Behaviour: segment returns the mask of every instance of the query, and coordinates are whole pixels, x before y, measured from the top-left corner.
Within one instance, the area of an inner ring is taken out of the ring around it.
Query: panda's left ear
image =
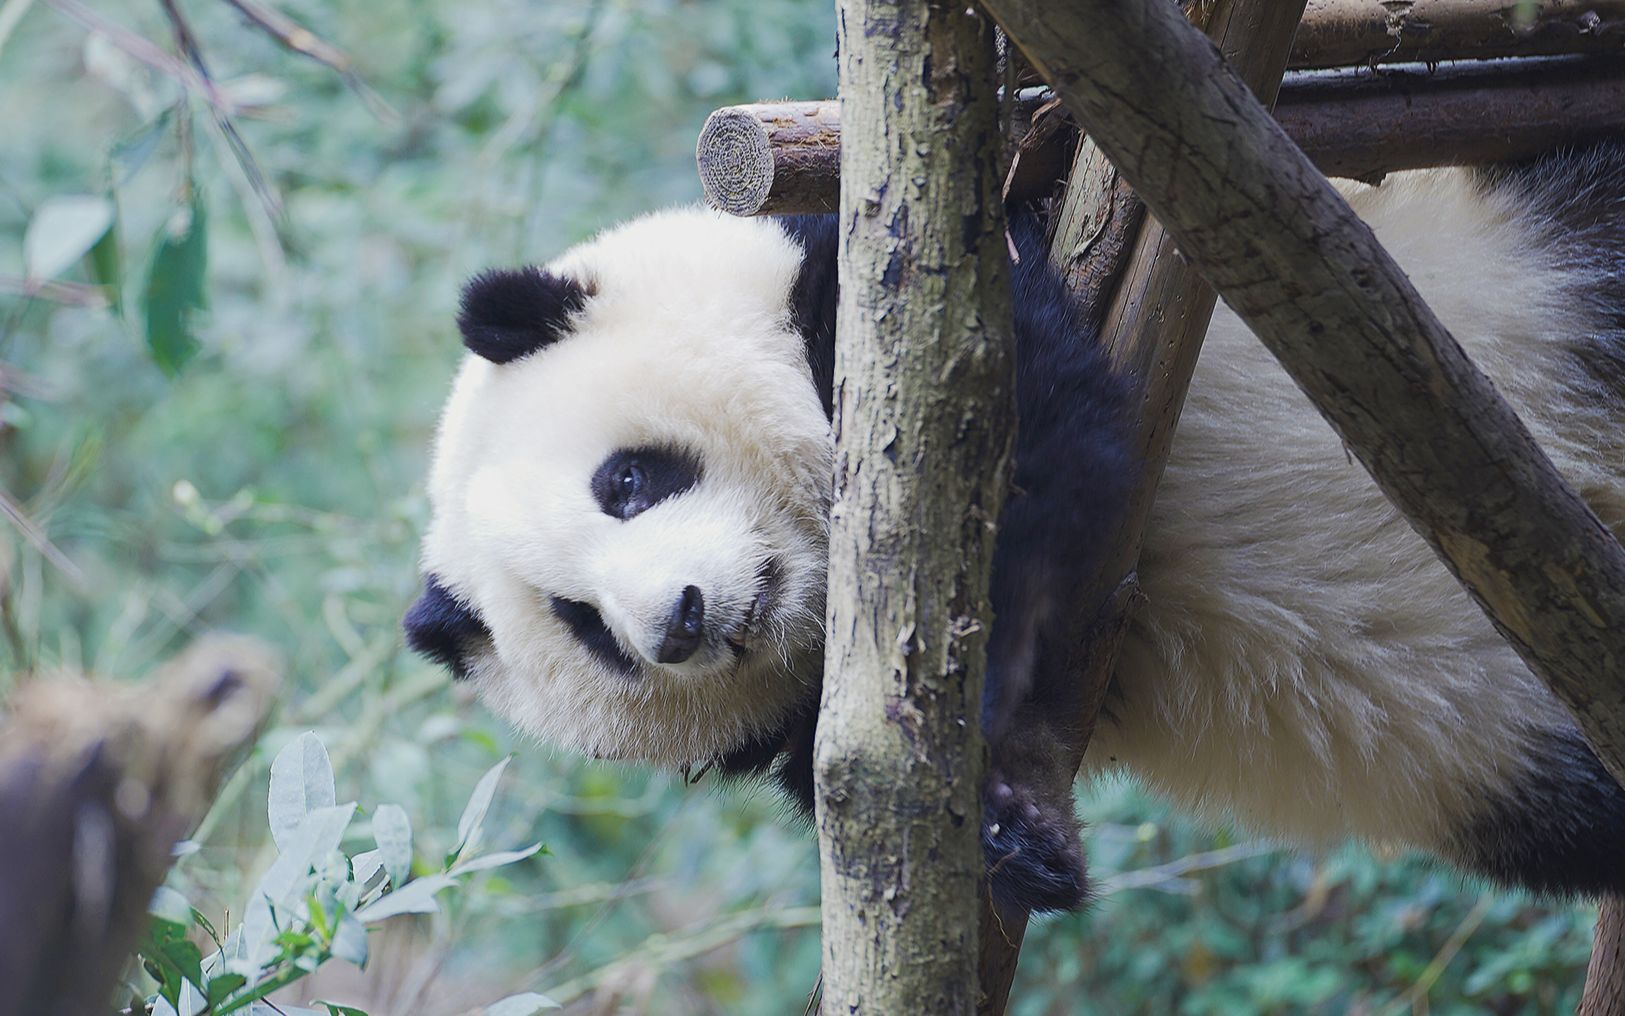
[[[466,348],[493,363],[504,364],[536,352],[567,334],[571,315],[583,307],[590,293],[579,281],[532,266],[518,269],[498,269],[481,272],[467,283],[462,293],[458,323]]]

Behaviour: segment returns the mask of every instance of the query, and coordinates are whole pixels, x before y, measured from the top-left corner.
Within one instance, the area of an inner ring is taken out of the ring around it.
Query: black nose
[[[705,607],[703,595],[698,587],[691,585],[685,588],[676,603],[668,622],[666,633],[657,655],[658,661],[662,663],[680,663],[692,657],[701,644],[704,628]]]

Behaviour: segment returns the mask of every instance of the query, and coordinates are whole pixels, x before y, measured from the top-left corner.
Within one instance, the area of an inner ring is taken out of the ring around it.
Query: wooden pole
[[[978,724],[987,632],[992,620],[987,597],[996,519],[1009,481],[1008,451],[1014,421],[1006,249],[1002,220],[993,26],[955,0],[842,0],[839,9],[840,88],[847,131],[842,149],[835,407],[835,486],[831,517],[824,684],[814,763],[822,884],[824,1012],[970,1014],[976,1005],[978,902],[982,873],[980,788],[986,754]]]
[[[1594,940],[1584,990],[1576,1016],[1625,1016],[1625,900],[1611,895],[1603,899],[1594,932]]]
[[[1527,158],[1563,145],[1579,144],[1625,133],[1625,57],[1551,57],[1483,64],[1462,64],[1445,71],[1385,69],[1378,75],[1352,71],[1294,76],[1274,114],[1282,127],[1323,173],[1331,176],[1371,180],[1393,171],[1443,165],[1476,165]]]
[[[1402,62],[1426,62],[1588,52],[1625,54],[1625,0],[1546,0],[1524,7],[1508,0],[1405,0],[1399,3],[1376,0],[1310,0],[1290,58],[1291,68],[1319,68]]]
[[[1576,144],[1625,133],[1625,57],[1554,57],[1481,64],[1464,64],[1437,71],[1403,70],[1294,73],[1283,82],[1274,116],[1324,174],[1368,180],[1398,170],[1447,165],[1467,165],[1526,158],[1563,144]],[[730,107],[713,112],[702,132],[696,155],[707,198],[714,206],[738,215],[826,212],[834,206],[839,174],[840,119],[834,102],[794,102]],[[1013,175],[1008,198],[1021,201],[1050,196],[1057,176],[1029,169],[1033,165],[1064,166],[1074,143],[1071,132],[1055,131],[1035,153],[1023,152],[1023,171]]]

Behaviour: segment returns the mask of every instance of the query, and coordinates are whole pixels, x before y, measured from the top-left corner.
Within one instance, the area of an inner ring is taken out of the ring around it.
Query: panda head
[[[821,651],[831,436],[789,307],[803,251],[779,226],[692,208],[638,219],[565,254],[545,267],[483,273],[465,288],[458,322],[468,351],[437,433],[429,486],[431,518],[422,553],[427,590],[405,619],[410,644],[472,682],[492,708],[543,739],[593,755],[680,764],[713,758],[773,730],[815,688]]]

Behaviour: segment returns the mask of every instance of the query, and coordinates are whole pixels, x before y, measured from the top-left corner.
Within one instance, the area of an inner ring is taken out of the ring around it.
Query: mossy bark
[[[1013,415],[1006,244],[1000,208],[995,60],[991,22],[958,3],[930,0],[843,0],[838,9],[842,111],[840,296],[836,366],[836,475],[831,524],[825,684],[815,760],[822,877],[824,1012],[969,1014],[975,1009],[980,878],[980,786],[985,763],[979,720],[986,640],[992,619],[987,594],[997,516],[1006,491]]]

